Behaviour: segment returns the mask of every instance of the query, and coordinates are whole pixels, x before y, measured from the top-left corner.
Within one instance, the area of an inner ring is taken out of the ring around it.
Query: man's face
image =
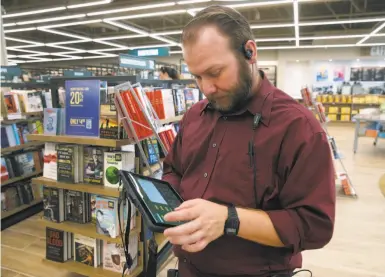
[[[239,110],[248,100],[252,83],[252,78],[250,68],[245,58],[236,56],[230,47],[228,39],[224,36],[214,27],[207,27],[198,31],[197,40],[188,44],[184,45],[184,58],[188,66],[190,72],[196,77],[198,85],[200,89],[215,109],[223,113],[230,113]]]

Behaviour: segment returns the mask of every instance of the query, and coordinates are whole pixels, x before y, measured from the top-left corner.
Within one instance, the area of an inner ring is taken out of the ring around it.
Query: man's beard
[[[249,66],[246,62],[240,61],[238,65],[239,65],[239,78],[237,82],[231,89],[226,92],[224,97],[229,98],[229,103],[225,105],[221,104],[215,100],[215,97],[209,96],[207,98],[214,109],[224,114],[230,114],[238,111],[243,108],[248,101],[251,95],[252,79],[252,74],[250,71]]]

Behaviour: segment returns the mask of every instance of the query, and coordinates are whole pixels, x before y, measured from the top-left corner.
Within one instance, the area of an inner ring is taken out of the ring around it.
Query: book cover
[[[66,122],[65,131],[67,135],[78,136],[84,136],[99,137],[99,126],[100,104],[100,80],[82,80],[80,81],[70,80],[65,81],[66,97],[66,104],[65,108],[66,118]]]
[[[44,108],[44,134],[49,135],[57,135],[58,133],[58,125],[59,113],[59,109],[55,109],[55,108],[50,109],[46,108],[45,110]]]
[[[86,213],[85,204],[85,193],[83,192],[69,190],[65,190],[64,195],[65,193],[65,202],[66,206],[65,217],[66,220],[79,223],[84,223],[86,222],[86,218],[85,211]]]
[[[65,145],[58,145],[57,150],[57,180],[63,182],[75,183],[75,178],[74,159],[75,157],[74,152],[74,148],[73,146]]]
[[[9,175],[5,159],[3,158],[1,158],[1,181],[4,181],[9,179]]]
[[[118,202],[117,199],[112,198],[108,197],[98,196],[96,198],[96,228],[98,233],[106,235],[115,238],[119,234],[118,230],[119,230],[117,215]]]
[[[88,237],[77,234],[74,234],[74,260],[83,264],[94,267],[97,267],[98,263],[97,262],[98,249],[97,248],[97,240],[93,238]]]
[[[50,179],[57,180],[57,158],[56,143],[52,143],[49,142],[45,143],[45,144],[43,160],[44,163],[43,168],[43,176]]]
[[[66,232],[46,227],[46,259],[58,262],[65,262],[68,258],[68,250],[67,252],[68,244],[68,236]]]
[[[83,162],[84,172],[84,182],[87,183],[101,185],[103,184],[103,174],[104,172],[103,167],[104,149],[99,147],[84,147],[84,158]]]

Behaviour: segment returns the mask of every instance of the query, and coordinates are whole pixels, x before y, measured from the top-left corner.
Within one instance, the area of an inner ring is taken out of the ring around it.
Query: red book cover
[[[157,112],[159,119],[165,119],[165,114],[163,102],[162,91],[160,90],[156,90],[155,93],[155,101],[157,108]]]
[[[122,91],[121,94],[125,107],[128,113],[128,115],[132,121],[137,121],[138,123],[138,117],[133,101],[131,94],[129,91]],[[139,140],[143,134],[142,133],[142,127],[136,123],[134,122],[132,122],[132,124],[136,134],[138,136]]]
[[[169,152],[171,148],[171,144],[170,146],[169,142],[167,138],[167,136],[164,132],[161,132],[160,131],[159,136],[161,139],[167,151]]]

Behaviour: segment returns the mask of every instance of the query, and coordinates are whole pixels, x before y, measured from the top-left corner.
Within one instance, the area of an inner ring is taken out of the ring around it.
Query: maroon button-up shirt
[[[202,251],[197,253],[187,253],[176,246],[175,254],[190,267],[189,276],[211,275],[222,276],[268,276],[272,272],[283,272],[301,267],[302,260],[300,252],[304,250],[320,248],[330,241],[333,231],[335,211],[335,191],[334,168],[327,136],[320,124],[312,113],[285,93],[273,86],[264,76],[258,93],[251,99],[244,111],[231,116],[224,116],[212,109],[206,99],[194,105],[185,115],[180,124],[180,129],[172,149],[164,161],[164,179],[172,184],[185,200],[197,198],[215,199],[241,207],[250,208],[257,207],[267,212],[285,248],[278,248],[266,246],[237,237],[223,236],[212,242]],[[256,130],[254,142],[255,146],[257,198],[254,197],[253,169],[248,152],[248,145],[253,136],[253,118],[256,113],[262,114],[261,123]]]

